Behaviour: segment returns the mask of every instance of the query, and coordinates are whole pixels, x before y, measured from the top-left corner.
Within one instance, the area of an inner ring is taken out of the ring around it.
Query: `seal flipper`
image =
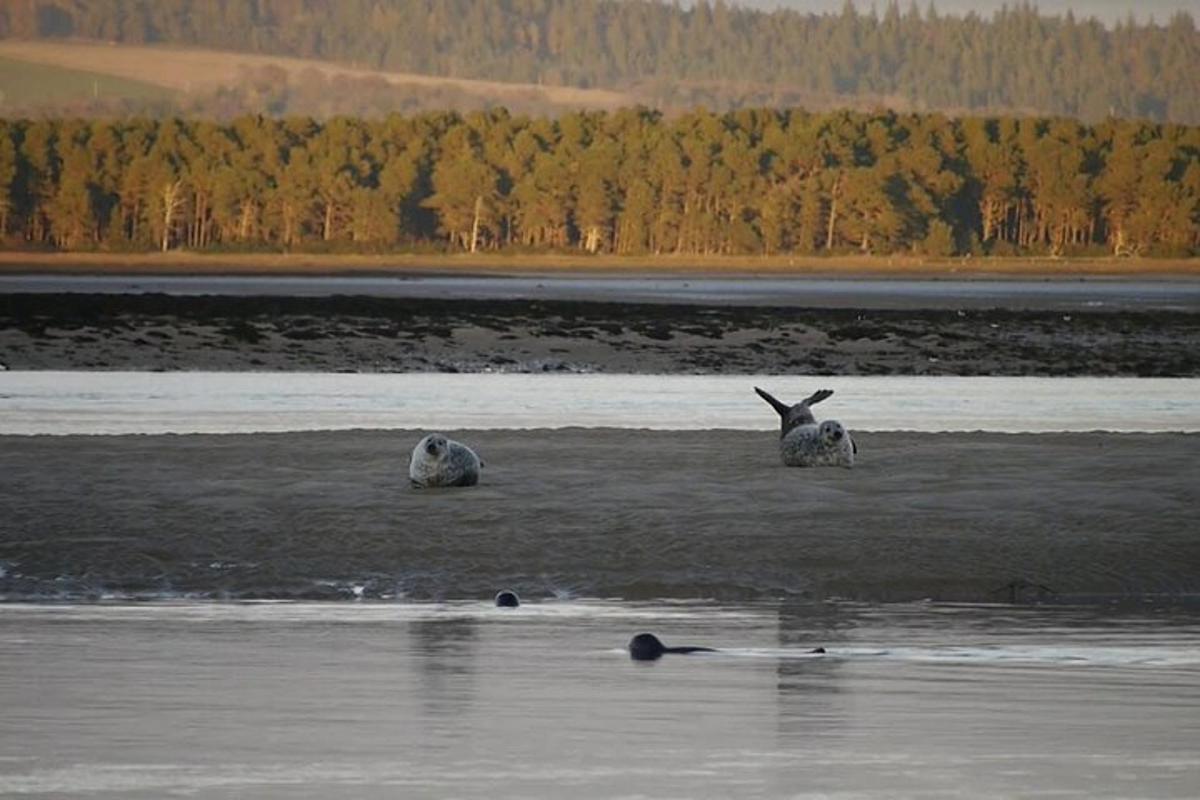
[[[758,387],[753,387],[756,393],[773,407],[779,415],[785,419],[790,412],[790,407],[777,399],[764,390]]]
[[[801,402],[803,404],[809,406],[815,405],[833,395],[833,390],[823,389],[816,392]]]

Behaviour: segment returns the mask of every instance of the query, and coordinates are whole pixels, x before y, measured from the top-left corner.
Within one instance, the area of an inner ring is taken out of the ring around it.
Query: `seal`
[[[505,608],[515,608],[520,606],[520,601],[516,592],[509,590],[501,590],[495,597],[495,606]]]
[[[827,419],[819,424],[808,424],[795,427],[779,440],[780,458],[786,466],[809,467],[832,466],[851,468],[854,464],[856,448],[849,434],[839,422]]]
[[[648,633],[642,633],[633,637],[627,646],[632,660],[649,661],[657,660],[665,654],[688,654],[702,652],[721,652],[713,648],[689,646],[673,647],[666,647],[655,635]],[[826,654],[825,648],[819,647],[809,650],[809,654]]]
[[[648,633],[640,633],[632,638],[628,645],[628,649],[631,659],[642,661],[657,660],[667,653],[682,654],[701,652],[718,652],[712,648],[702,647],[666,647],[655,635]]]
[[[799,403],[789,406],[758,387],[754,387],[756,392],[775,409],[781,418],[780,457],[785,465],[805,467],[818,466],[829,466],[852,467],[857,448],[852,438],[839,421],[829,420],[817,424],[810,407],[828,398],[833,394],[832,390],[821,389]]]
[[[780,401],[764,390],[758,387],[754,387],[755,392],[774,408],[781,418],[781,438],[787,435],[790,430],[800,425],[815,423],[815,418],[810,407],[833,395],[834,391],[826,389],[819,390],[801,402],[790,406]]]
[[[474,486],[478,483],[482,463],[478,456],[467,446],[436,433],[423,437],[412,452],[409,467],[409,476],[412,485],[417,488]]]

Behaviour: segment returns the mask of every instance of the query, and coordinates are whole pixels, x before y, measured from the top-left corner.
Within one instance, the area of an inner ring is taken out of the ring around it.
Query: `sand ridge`
[[[246,597],[353,598],[356,586],[365,596],[419,599],[489,597],[501,586],[535,598],[558,593],[631,598],[847,597],[883,601],[920,599],[1006,601],[1013,583],[1018,601],[1194,595],[1200,591],[1200,539],[1195,532],[1200,434],[857,434],[859,461],[855,469],[792,470],[777,463],[775,432],[564,429],[551,431],[443,431],[473,446],[486,462],[480,487],[418,492],[407,487],[406,456],[422,431],[369,431],[214,436],[0,437],[0,502],[7,516],[0,533],[0,595],[12,600],[44,595],[98,597],[107,592]]]

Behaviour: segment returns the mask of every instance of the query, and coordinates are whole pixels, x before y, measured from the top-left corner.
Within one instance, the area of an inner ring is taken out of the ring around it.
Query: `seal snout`
[[[438,451],[438,447],[435,440],[431,440],[426,443],[425,449],[427,453],[432,456],[437,455]]]

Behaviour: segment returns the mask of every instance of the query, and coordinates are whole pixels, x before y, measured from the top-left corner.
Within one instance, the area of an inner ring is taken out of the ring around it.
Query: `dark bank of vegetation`
[[[127,44],[162,43],[329,60],[374,69],[555,86],[612,87],[635,91],[638,100],[659,108],[803,105],[813,109],[875,104],[912,110],[1030,113],[1098,120],[1115,114],[1200,125],[1200,35],[1191,16],[1180,12],[1164,24],[1123,22],[1110,29],[1094,19],[1042,16],[1033,5],[1017,4],[986,19],[973,14],[960,18],[890,2],[881,11],[858,12],[849,1],[841,14],[816,15],[783,10],[770,13],[703,1],[685,6],[648,0],[58,0],[27,0],[0,5],[0,38],[81,37]]]
[[[514,117],[504,111],[388,117],[378,120],[243,117],[228,123],[174,119],[0,121],[0,230],[10,246],[65,249],[377,252],[392,250],[557,251],[627,254],[834,254],[838,253],[1195,255],[1200,249],[1200,128],[1113,119],[1091,126],[1069,120],[755,110],[717,114],[700,111],[669,119],[644,109],[564,114],[557,119]]]
[[[989,375],[1192,377],[1200,375],[1200,315],[1190,311],[1101,309],[1063,314],[1062,310],[803,308],[540,300],[392,298],[356,296],[310,297],[173,296],[157,294],[15,294],[0,294],[0,344],[10,369],[272,370],[386,372],[593,372],[665,374]]]

